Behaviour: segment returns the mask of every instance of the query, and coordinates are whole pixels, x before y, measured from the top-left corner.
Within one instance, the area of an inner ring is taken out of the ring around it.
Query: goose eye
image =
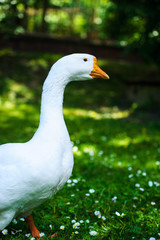
[[[84,58],[83,61],[86,62],[89,60],[86,58]]]

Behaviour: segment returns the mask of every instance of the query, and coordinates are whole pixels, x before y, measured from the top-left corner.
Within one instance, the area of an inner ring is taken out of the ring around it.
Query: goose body
[[[73,164],[72,146],[68,132],[64,121],[62,109],[63,99],[63,95],[65,87],[70,81],[77,80],[87,80],[95,77],[108,78],[108,75],[101,70],[97,65],[95,56],[87,54],[71,54],[60,59],[53,65],[44,83],[43,87],[41,105],[41,110],[39,127],[33,137],[27,143],[9,143],[0,146],[0,230],[3,230],[16,216],[25,217],[31,231],[32,236],[37,237],[39,236],[39,232],[34,225],[33,221],[30,217],[33,209],[38,206],[46,200],[50,198],[63,186],[70,176],[72,172]]]

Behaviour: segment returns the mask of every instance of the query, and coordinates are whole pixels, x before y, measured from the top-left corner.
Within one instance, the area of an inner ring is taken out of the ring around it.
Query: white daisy
[[[90,196],[90,194],[88,193],[84,194],[87,196]]]
[[[8,230],[6,229],[5,228],[2,232],[3,235],[7,235],[8,234]]]
[[[79,221],[78,223],[77,221],[76,223],[74,223],[73,227],[74,229],[78,229],[80,225]]]
[[[43,232],[38,235],[41,237],[45,236],[45,232],[44,234]]]
[[[153,185],[153,182],[152,181],[148,181],[149,188],[150,187],[154,186]]]
[[[70,184],[71,182],[72,184],[72,180],[70,179],[66,182]]]
[[[49,226],[52,231],[53,227],[53,226],[50,224]]]
[[[97,234],[97,232],[95,231],[91,231],[88,233],[92,236],[96,236]]]
[[[112,201],[116,202],[117,198],[117,196],[114,196],[112,199]]]
[[[154,185],[155,183],[156,187],[159,187],[160,185],[160,183],[159,183],[155,181],[154,180]]]
[[[96,191],[93,189],[89,189],[90,194],[91,193],[94,193]]]
[[[77,179],[73,179],[73,183],[78,183],[78,180]]]
[[[97,216],[101,214],[99,210],[98,212],[97,210],[93,213]]]
[[[133,174],[131,174],[127,177],[132,178],[133,176]]]
[[[120,213],[116,211],[115,214],[118,216],[120,216]]]
[[[15,218],[14,220],[13,218],[12,223],[17,224],[17,220]]]
[[[140,184],[138,183],[135,184],[136,187],[140,187]]]
[[[29,233],[24,235],[27,237],[30,237],[31,234]]]
[[[63,226],[60,226],[60,229],[63,230],[65,229],[65,226],[61,225]]]

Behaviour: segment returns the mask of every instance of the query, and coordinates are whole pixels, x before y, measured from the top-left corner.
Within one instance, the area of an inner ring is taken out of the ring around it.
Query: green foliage
[[[58,234],[54,239],[103,239],[116,240],[128,239],[147,240],[151,237],[159,238],[160,228],[159,198],[160,190],[159,174],[160,168],[160,122],[150,118],[148,114],[147,115],[135,113],[138,106],[135,102],[131,106],[125,102],[124,94],[120,95],[120,88],[121,84],[118,85],[120,74],[115,75],[109,72],[114,85],[110,85],[110,81],[76,82],[66,87],[64,103],[64,116],[73,144],[73,150],[75,161],[75,165],[71,179],[56,196],[46,202],[38,208],[34,210],[35,222],[40,231],[45,233],[46,236],[41,239],[50,239],[51,234],[55,232]],[[39,119],[40,96],[42,81],[45,77],[51,64],[60,57],[47,54],[18,54],[12,53],[3,63],[1,71],[1,75],[8,78],[7,88],[0,97],[0,143],[13,142],[24,142],[30,139],[36,130]],[[9,232],[5,236],[1,234],[0,239],[7,240],[14,240],[25,239],[29,231],[25,223],[17,218],[18,223],[11,223],[7,228]],[[73,220],[80,223],[79,227],[75,230]],[[94,230],[97,232],[97,236],[92,236],[88,233]],[[108,62],[106,71],[114,68],[114,64],[110,66]],[[100,211],[99,215],[95,215],[95,211]],[[60,226],[65,226],[64,230],[60,230]],[[8,62],[11,67],[8,72]],[[120,102],[123,102],[123,109],[121,106]],[[114,70],[119,69],[116,65]],[[90,191],[93,188],[95,192]]]
[[[107,38],[115,39],[119,41],[121,45],[128,45],[131,51],[135,51],[135,49],[141,53],[145,59],[159,62],[160,60],[159,56],[160,56],[159,48],[160,40],[160,1],[158,0],[150,1],[146,0],[138,1],[125,1],[127,0],[120,1],[116,0],[112,0],[107,6],[106,11],[106,15],[104,23],[104,30],[106,33]]]
[[[3,33],[3,37],[7,37],[11,34],[20,34],[26,32],[43,32],[63,36],[77,36],[83,38],[99,38],[103,39],[116,40],[119,45],[127,46],[127,52],[133,52],[137,51],[142,55],[145,60],[160,63],[160,47],[159,49],[160,41],[160,0],[144,0],[128,1],[124,0],[120,1],[116,0],[90,1],[78,0],[80,1],[66,0],[61,1],[57,0],[42,0],[38,1],[32,0],[27,1],[23,0],[4,0],[0,2],[0,33]]]

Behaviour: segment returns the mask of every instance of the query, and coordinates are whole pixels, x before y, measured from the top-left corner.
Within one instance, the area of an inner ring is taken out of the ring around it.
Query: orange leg
[[[52,238],[56,237],[58,235],[56,234],[52,234],[51,237]]]
[[[40,235],[40,233],[38,229],[36,227],[34,223],[32,215],[30,215],[26,217],[25,220],[27,224],[28,225],[32,236],[35,237],[40,237],[39,233]]]

